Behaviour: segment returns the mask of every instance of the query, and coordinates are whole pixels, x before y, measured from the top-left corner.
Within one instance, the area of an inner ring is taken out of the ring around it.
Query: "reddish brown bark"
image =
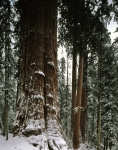
[[[75,119],[74,134],[74,141],[73,145],[74,149],[78,149],[79,148],[79,144],[80,130],[80,121],[81,109],[80,108],[81,106],[82,92],[83,76],[83,72],[84,58],[82,52],[80,53],[79,64],[79,68],[78,75],[79,73],[78,78],[78,83],[77,98],[76,107],[78,107],[79,108],[77,113],[75,113]]]
[[[87,97],[86,88],[82,88],[82,98],[81,107],[83,107],[83,109],[81,111],[81,117],[80,121],[81,119],[80,124],[81,134],[83,143],[85,143],[86,137],[86,119],[87,115],[86,111],[87,107]]]
[[[87,60],[88,60],[88,56],[87,51],[84,55],[84,64],[83,79],[83,83],[84,87],[82,89],[82,101],[81,105],[83,108],[81,112],[81,118],[80,125],[82,140],[82,142],[85,143],[86,137],[86,125],[87,111],[87,69],[88,65]],[[87,50],[87,47],[86,48]]]
[[[44,113],[42,110],[42,108],[44,104],[44,95],[43,91],[44,81],[44,75],[39,72],[40,71],[44,72],[44,44],[44,33],[43,35],[44,30],[42,27],[44,23],[43,18],[43,14],[44,6],[43,2],[33,1],[25,1],[20,4],[22,8],[22,23],[21,27],[22,31],[21,52],[22,56],[20,72],[20,83],[18,93],[18,99],[17,104],[18,108],[17,109],[19,114],[18,114],[16,119],[19,123],[18,127],[16,124],[14,135],[16,135],[20,132],[21,132],[27,136],[27,131],[23,130],[23,129],[27,127],[28,120],[32,119],[37,120],[42,119],[43,121],[42,131],[39,131],[35,134],[37,134],[44,131]],[[43,20],[40,23],[39,25],[39,20]],[[38,15],[37,13],[38,10]]]
[[[46,0],[42,1],[36,0],[27,0],[25,1],[21,1],[20,5],[22,9],[22,35],[21,48],[22,56],[20,72],[20,83],[18,93],[18,104],[17,113],[14,126],[14,136],[20,134],[30,138],[32,135],[37,138],[37,135],[41,141],[33,140],[31,140],[32,144],[37,146],[38,145],[40,149],[54,149],[66,147],[66,143],[59,143],[62,139],[59,123],[58,113],[59,105],[58,107],[57,82],[57,24],[57,0],[49,0],[51,1]]]
[[[48,14],[46,15],[45,16],[45,35],[44,40],[45,46],[44,44],[45,58],[45,103],[46,121],[46,127],[48,131],[50,129],[48,122],[49,119],[56,119],[58,123],[58,109],[59,109],[57,93],[57,44],[55,39],[57,39],[57,13],[56,8],[54,4],[53,5],[51,4],[57,2],[53,0],[51,0],[50,3],[47,1],[46,0],[45,7],[45,14]]]

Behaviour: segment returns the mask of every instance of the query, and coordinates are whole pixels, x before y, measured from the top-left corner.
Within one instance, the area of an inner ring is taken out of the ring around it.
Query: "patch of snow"
[[[31,98],[35,98],[39,99],[44,100],[44,97],[42,95],[38,94],[34,95],[32,95]]]
[[[19,122],[20,121],[16,120],[13,125],[14,126],[19,126]]]
[[[28,138],[28,142],[33,145],[35,144],[35,146],[36,144],[39,149],[37,150],[41,149],[45,149],[46,150],[47,149],[48,150],[48,146],[47,148],[48,144],[47,143],[47,139],[45,135],[46,134],[41,134],[43,135],[31,136]]]
[[[77,107],[76,107],[73,109],[75,113],[78,113],[78,111],[80,108],[83,112],[84,110],[84,108],[79,106]]]
[[[45,75],[42,71],[38,70],[40,71],[35,71],[35,74],[39,74],[45,77]]]
[[[38,147],[35,147],[28,142],[27,139],[28,138],[20,137],[16,136],[18,137],[13,137],[13,135],[11,134],[9,134],[9,139],[10,140],[6,141],[4,136],[0,135],[0,150],[27,150],[25,149],[30,150],[39,150]]]
[[[6,141],[4,136],[0,135],[0,150],[38,150],[42,148],[44,150],[48,150],[49,148],[47,147],[48,145],[47,141],[51,144],[51,143],[55,145],[55,150],[56,150],[57,146],[59,148],[57,149],[63,150],[67,150],[67,147],[65,141],[64,142],[63,138],[59,137],[55,137],[54,135],[48,137],[48,139],[46,138],[46,134],[45,133],[41,134],[43,135],[31,136],[27,138],[23,137],[17,137],[19,136],[13,137],[13,135],[12,134],[8,134],[9,139],[10,140]],[[83,144],[80,144],[80,148],[77,150],[95,150],[94,148],[90,148],[88,147],[87,149],[87,143]],[[117,147],[115,147],[114,150],[116,150],[115,148]],[[35,146],[32,145],[36,144],[35,145]]]
[[[35,61],[34,63],[31,63],[31,65],[35,65]]]
[[[41,121],[37,120],[30,119],[28,122],[28,126],[24,129],[28,130],[26,131],[35,130],[35,131],[41,129],[40,122]]]
[[[53,98],[53,96],[50,92],[47,96],[48,97]]]
[[[53,68],[54,66],[54,62],[48,62],[48,64],[52,66]]]
[[[32,76],[28,77],[32,80]]]
[[[55,110],[56,112],[56,109],[53,105],[52,110]]]

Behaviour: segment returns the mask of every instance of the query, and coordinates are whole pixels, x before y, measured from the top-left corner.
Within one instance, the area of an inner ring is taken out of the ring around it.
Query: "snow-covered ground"
[[[0,150],[38,150],[38,148],[31,145],[30,145],[26,139],[22,137],[23,138],[19,137],[21,138],[17,137],[15,137],[13,138],[12,134],[9,134],[9,140],[7,141],[4,139],[6,138],[1,135],[0,136]]]
[[[39,150],[39,148],[37,147],[35,147],[29,143],[26,139],[27,138],[22,137],[18,138],[20,137],[13,137],[12,134],[9,134],[9,139],[10,140],[6,141],[4,136],[0,135],[0,150]],[[86,144],[82,144],[81,143],[80,148],[79,150],[96,150],[94,149],[90,149],[88,146],[88,149]],[[118,150],[118,142],[115,147],[114,146],[112,150]]]
[[[25,139],[27,138],[22,137],[18,138],[20,137],[13,137],[12,134],[9,134],[9,139],[10,140],[6,141],[4,136],[0,135],[0,150],[39,150],[38,147],[34,147],[33,145],[29,144],[29,142]],[[80,150],[96,150],[94,149],[90,149],[86,148],[86,145],[82,144],[81,143],[81,147]]]

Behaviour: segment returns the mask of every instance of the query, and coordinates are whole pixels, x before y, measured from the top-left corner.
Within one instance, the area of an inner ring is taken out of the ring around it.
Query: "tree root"
[[[56,119],[51,119],[51,117],[48,121],[47,119],[47,133],[46,131],[48,141],[48,145],[50,150],[67,150],[67,146],[66,143],[63,138],[61,132],[59,125],[60,124],[58,124]]]
[[[50,150],[67,150],[66,142],[65,144],[63,139],[60,138],[61,140],[60,139],[61,142],[58,141],[59,138],[56,139],[57,140],[48,140],[48,145]],[[63,142],[61,141],[63,140]]]
[[[63,138],[61,132],[60,127],[56,119],[49,118],[49,120],[47,120],[46,128],[46,132],[43,132],[39,135],[32,135],[28,137],[28,139],[29,143],[33,145],[34,147],[38,147],[39,150],[67,150],[67,146],[66,143]]]
[[[26,137],[28,138],[28,142],[35,147],[38,147],[39,150],[67,150],[67,146],[65,142],[62,137],[56,137],[53,135],[54,136],[49,136],[45,134],[44,135],[32,136]]]

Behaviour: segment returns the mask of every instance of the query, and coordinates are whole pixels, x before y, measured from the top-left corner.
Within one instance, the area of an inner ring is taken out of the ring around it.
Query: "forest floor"
[[[27,150],[25,149],[30,150],[39,150],[38,147],[34,147],[33,145],[29,144],[30,143],[26,140],[27,139],[22,137],[18,138],[20,137],[14,137],[14,139],[12,134],[8,134],[10,135],[7,137],[9,137],[8,141],[6,141],[4,136],[0,135],[0,150]],[[82,144],[81,145],[81,146],[79,150],[96,150],[94,149],[90,149],[86,148],[86,145]]]
[[[4,136],[0,135],[0,150],[39,150],[38,147],[35,147],[29,143],[26,139],[27,138],[21,137],[13,137],[13,135],[11,134],[10,133],[8,137],[9,137],[8,141],[6,141]],[[88,146],[87,148],[87,144],[80,144],[80,149],[78,150],[95,150],[93,147],[93,149]],[[114,150],[118,150],[118,142],[114,148],[111,149]],[[71,150],[73,149],[68,149]]]

